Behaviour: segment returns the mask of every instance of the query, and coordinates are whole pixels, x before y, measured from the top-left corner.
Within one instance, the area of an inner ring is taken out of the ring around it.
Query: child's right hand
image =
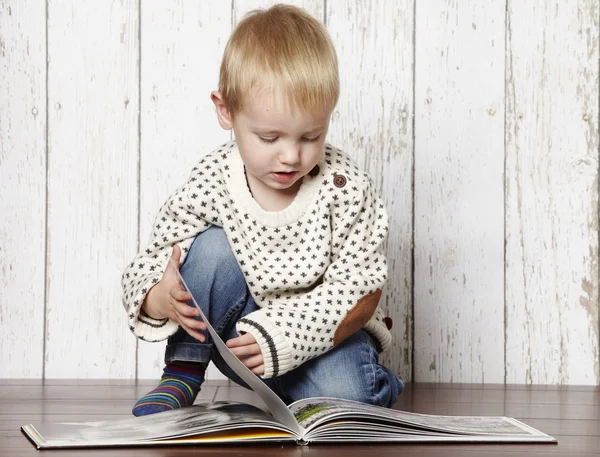
[[[206,337],[197,330],[206,330],[206,324],[200,320],[195,319],[201,314],[198,309],[188,305],[187,301],[191,300],[191,296],[183,287],[180,283],[177,274],[181,256],[181,248],[174,244],[171,258],[161,279],[155,286],[150,289],[141,308],[151,317],[157,319],[169,318],[177,322],[187,333],[201,342],[206,342]]]

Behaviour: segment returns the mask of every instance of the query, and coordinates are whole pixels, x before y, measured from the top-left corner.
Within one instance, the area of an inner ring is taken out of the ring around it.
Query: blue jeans
[[[324,396],[348,399],[375,405],[389,407],[393,406],[405,384],[388,368],[378,363],[378,355],[373,338],[363,329],[329,351],[278,377],[262,380],[287,403],[308,397]],[[220,337],[225,341],[238,336],[234,326],[240,318],[258,309],[250,293],[239,265],[233,254],[223,228],[212,226],[195,239],[180,270],[181,274],[201,308]],[[199,362],[207,365],[211,360],[224,375],[246,388],[245,383],[227,366],[208,338],[206,343],[199,342],[181,328],[169,338],[164,362],[178,361]]]

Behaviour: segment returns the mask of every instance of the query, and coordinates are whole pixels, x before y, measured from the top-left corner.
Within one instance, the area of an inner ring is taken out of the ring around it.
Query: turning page
[[[213,328],[199,306],[194,297],[177,268],[175,269],[185,289],[192,296],[192,300],[194,304],[198,309],[203,320],[206,324],[209,332],[217,349],[225,361],[235,372],[253,391],[257,393],[266,404],[274,418],[291,430],[299,437],[304,436],[304,429],[299,425],[294,416],[283,401],[253,373],[232,353]]]

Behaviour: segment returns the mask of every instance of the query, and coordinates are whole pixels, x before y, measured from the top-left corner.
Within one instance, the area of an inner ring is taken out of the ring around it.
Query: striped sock
[[[178,361],[170,363],[164,368],[160,383],[157,387],[138,400],[131,412],[136,416],[142,416],[175,409],[193,404],[204,379],[205,364],[197,362],[181,362]]]

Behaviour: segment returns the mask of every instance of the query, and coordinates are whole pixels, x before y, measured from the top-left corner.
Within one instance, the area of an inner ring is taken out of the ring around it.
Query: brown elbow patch
[[[335,332],[333,341],[336,346],[347,338],[354,334],[364,326],[374,314],[380,300],[382,294],[382,290],[378,290],[361,298],[353,308],[348,313],[342,321]]]

